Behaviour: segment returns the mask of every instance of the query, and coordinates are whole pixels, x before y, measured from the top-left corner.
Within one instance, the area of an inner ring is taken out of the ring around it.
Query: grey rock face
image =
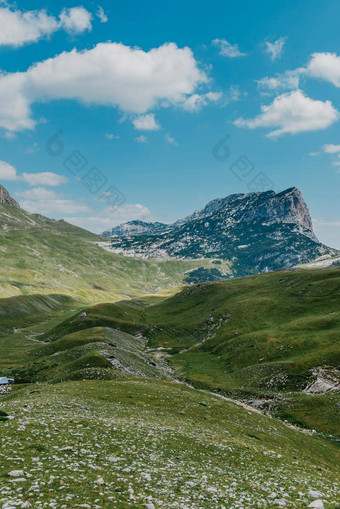
[[[158,222],[152,223],[139,220],[134,220],[112,228],[102,233],[103,237],[109,237],[117,235],[119,236],[130,235],[141,235],[145,234],[149,235],[163,232],[167,229],[168,225]]]
[[[1,185],[0,186],[0,204],[8,204],[15,207],[20,208],[19,204],[12,198],[6,188]]]
[[[279,193],[272,191],[262,193],[234,194],[222,199],[213,200],[202,209],[196,211],[191,215],[170,225],[159,223],[146,223],[134,221],[113,229],[103,235],[110,238],[111,250],[131,256],[162,259],[177,258],[181,259],[196,258],[217,258],[229,260],[233,263],[234,275],[239,276],[294,266],[300,263],[306,263],[324,254],[333,254],[337,252],[320,243],[314,234],[309,210],[299,190],[294,187]]]

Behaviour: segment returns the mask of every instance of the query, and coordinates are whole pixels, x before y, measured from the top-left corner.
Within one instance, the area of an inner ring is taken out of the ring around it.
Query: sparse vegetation
[[[18,507],[28,507],[27,502],[33,507],[170,508],[176,507],[207,508],[277,507],[284,499],[287,508],[305,508],[320,494],[327,507],[333,507],[340,497],[339,474],[339,448],[318,438],[307,436],[289,428],[277,421],[242,408],[215,395],[201,392],[178,383],[141,379],[135,380],[70,382],[56,385],[39,385],[37,392],[28,387],[16,390],[0,402],[13,419],[1,425],[3,449],[0,465],[0,480],[2,504]]]

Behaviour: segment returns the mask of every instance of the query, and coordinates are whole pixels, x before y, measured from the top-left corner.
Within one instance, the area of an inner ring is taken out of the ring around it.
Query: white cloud
[[[295,134],[306,131],[312,131],[327,128],[339,118],[339,112],[335,109],[330,101],[323,102],[319,100],[314,100],[304,95],[301,90],[295,91],[277,96],[270,105],[262,105],[261,108],[262,113],[253,119],[246,119],[240,118],[236,120],[235,125],[252,129],[260,127],[278,127],[275,130],[270,132],[268,136],[273,137],[279,136],[286,133]]]
[[[72,34],[76,34],[81,33],[87,30],[91,30],[92,28],[91,19],[92,21],[92,14],[83,7],[74,7],[72,8],[64,8],[60,15],[60,25],[68,32]]]
[[[16,197],[18,197],[20,205],[26,210],[32,213],[39,213],[48,216],[68,214],[74,214],[88,212],[89,208],[85,204],[72,200],[66,198],[61,194],[54,191],[45,189],[44,187],[40,187],[16,193]]]
[[[26,129],[32,129],[36,123],[30,118],[30,104],[23,92],[25,85],[25,75],[20,73],[8,74],[0,74],[0,127],[6,128],[8,132],[20,131]]]
[[[242,93],[240,89],[237,85],[231,85],[228,90],[226,94],[226,104],[232,102],[236,102],[240,100],[242,96]]]
[[[283,90],[293,90],[298,88],[300,83],[300,76],[302,70],[298,69],[294,71],[287,71],[281,74],[278,74],[274,77],[266,77],[261,79],[256,82],[260,90],[265,92],[269,92]]]
[[[196,112],[201,110],[205,106],[209,104],[209,102],[216,102],[221,99],[223,93],[217,92],[209,92],[204,94],[194,94],[187,98],[183,104],[184,109],[190,112]]]
[[[23,12],[18,10],[12,10],[7,7],[0,7],[0,45],[16,46],[20,46],[26,43],[33,42],[58,30],[58,22],[56,18],[47,14],[45,10]]]
[[[224,39],[214,39],[211,44],[219,49],[219,54],[226,57],[233,58],[244,56],[246,56],[246,53],[242,53],[239,48],[238,44],[234,44],[234,45],[230,43]]]
[[[91,29],[91,15],[84,7],[75,7],[71,9],[64,9],[61,13],[59,19],[47,13],[46,10],[23,11],[17,10],[5,6],[0,8],[0,46],[9,46],[18,47],[28,43],[33,43],[44,37],[48,37],[53,33],[61,29],[66,30],[71,33],[78,33]]]
[[[28,154],[32,154],[40,151],[40,149],[37,142],[34,142],[33,144],[26,149],[26,153]]]
[[[108,17],[101,6],[98,6],[97,12],[97,16],[99,19],[101,23],[106,23],[108,21]]]
[[[316,151],[318,152],[311,152],[310,151],[309,156],[314,157],[318,156],[319,154],[320,156],[320,151]]]
[[[313,219],[313,223],[317,224],[319,226],[335,226],[340,227],[340,221],[328,221],[321,219]]]
[[[332,221],[320,219],[313,218],[313,222],[314,230],[317,236],[321,241],[327,245],[340,250],[340,221]]]
[[[165,107],[172,105],[184,107],[187,100],[199,85],[208,82],[206,74],[198,68],[196,61],[190,48],[179,48],[172,42],[146,52],[138,48],[131,48],[119,43],[102,43],[96,45],[92,50],[64,52],[54,57],[31,66],[26,72],[0,75],[0,126],[10,131],[17,131],[34,128],[35,121],[31,117],[31,104],[37,102],[46,102],[59,99],[72,99],[88,104],[105,105],[119,108],[122,112],[144,114],[156,106]]]
[[[68,178],[58,174],[52,172],[30,173],[25,173],[25,172],[21,174],[20,178],[30,185],[33,186],[48,186],[55,187],[64,184],[68,183]]]
[[[5,180],[12,181],[16,180],[25,182],[32,186],[46,186],[55,187],[60,185],[65,184],[69,181],[67,177],[51,172],[29,173],[24,172],[19,175],[15,167],[5,161],[0,160],[0,180]]]
[[[167,133],[165,135],[165,139],[167,142],[168,143],[173,145],[178,146],[178,144],[174,138]]]
[[[153,221],[154,218],[148,208],[140,204],[127,204],[106,209],[99,214],[76,217],[77,216],[69,217],[64,217],[65,220],[71,223],[94,232],[96,233],[100,233],[109,228],[133,220]]]
[[[135,141],[139,143],[149,143],[149,141],[147,137],[143,135],[139,135],[141,136],[135,137]]]
[[[112,134],[113,133],[109,133],[105,135],[106,138],[110,140],[116,140],[120,139],[120,136]]]
[[[312,54],[312,57],[305,70],[305,73],[311,77],[323,79],[330,82],[336,86],[336,87],[340,87],[340,57],[335,53],[326,53],[316,53]]]
[[[155,118],[155,114],[152,113],[144,115],[141,115],[132,120],[133,126],[134,124],[135,129],[140,130],[159,130],[161,127],[157,122]]]
[[[339,153],[340,151],[340,145],[330,144],[325,144],[327,145],[323,145],[322,149],[323,147],[324,152],[333,154],[335,153]]]
[[[13,166],[6,162],[2,160],[0,160],[0,182],[1,180],[12,181],[17,180],[17,172],[16,170]]]
[[[294,70],[289,70],[281,74],[278,74],[274,77],[266,77],[257,81],[259,88],[266,91],[274,91],[288,89],[292,90],[299,88],[301,78],[305,77],[322,79],[331,83],[337,87],[340,87],[340,58],[336,53],[325,52],[321,53],[313,53],[310,60],[306,66],[298,68]]]
[[[285,45],[286,38],[281,37],[281,38],[272,43],[268,42],[265,42],[265,51],[269,56],[272,61],[274,61],[278,59],[282,56],[283,49],[284,43]]]
[[[29,200],[40,200],[38,199],[46,200],[51,199],[60,198],[60,194],[55,192],[54,190],[47,189],[43,187],[36,187],[22,191],[19,191],[15,193],[18,198]]]

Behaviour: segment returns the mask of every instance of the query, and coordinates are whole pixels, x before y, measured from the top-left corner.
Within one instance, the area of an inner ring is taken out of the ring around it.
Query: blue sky
[[[310,209],[318,236],[324,243],[340,248],[340,206],[339,201],[340,159],[340,34],[339,30],[340,4],[336,0],[326,1],[199,2],[159,1],[116,3],[107,1],[71,3],[33,1],[0,4],[0,180],[27,210],[70,221],[96,232],[131,219],[173,221],[205,205],[209,200],[235,193],[274,188],[277,192],[292,186],[299,187]]]

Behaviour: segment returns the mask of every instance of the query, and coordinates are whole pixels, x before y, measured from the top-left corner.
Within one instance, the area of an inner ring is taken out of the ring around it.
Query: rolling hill
[[[57,320],[52,314],[49,323],[43,316],[34,336],[35,342],[26,341],[26,354],[8,366],[11,374],[23,382],[48,380],[55,381],[82,378],[117,378],[139,373],[140,376],[167,377],[184,380],[196,387],[222,393],[232,398],[242,400],[260,409],[310,429],[315,429],[329,436],[340,436],[339,391],[340,385],[340,316],[338,307],[340,288],[339,270],[335,268],[271,273],[223,282],[194,285],[169,298],[164,296],[96,305],[85,309],[86,314],[83,318],[69,308],[64,311],[66,319]],[[17,341],[27,339],[27,328],[32,339],[32,327],[30,323],[16,335]],[[137,356],[142,363],[134,369],[132,365]],[[166,363],[170,363],[172,371],[164,371]]]
[[[210,260],[181,261],[177,260],[160,262],[131,259],[120,255],[109,253],[97,245],[101,237],[61,220],[57,221],[35,214],[30,214],[22,209],[2,186],[0,186],[0,297],[10,297],[16,295],[59,293],[72,296],[81,301],[89,303],[117,300],[134,297],[147,293],[152,293],[181,284],[187,278],[187,273],[199,267],[214,268]],[[227,270],[228,264],[224,264]]]

